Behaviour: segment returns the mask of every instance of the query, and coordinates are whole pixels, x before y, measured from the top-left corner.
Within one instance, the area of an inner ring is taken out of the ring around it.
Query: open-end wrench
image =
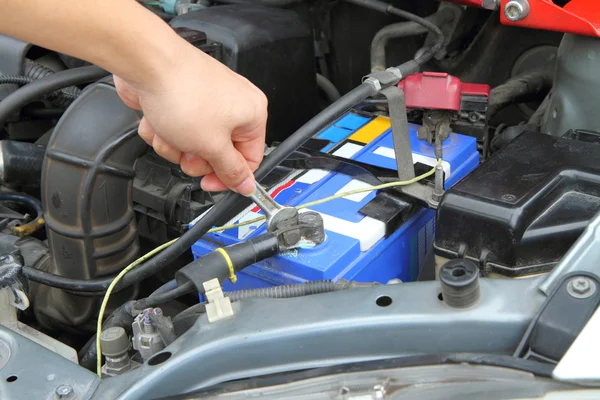
[[[253,193],[248,196],[251,199],[261,208],[266,218],[266,224],[268,232],[273,232],[277,230],[280,223],[286,220],[298,219],[298,212],[295,207],[283,206],[276,202],[262,187],[258,182],[257,182]]]

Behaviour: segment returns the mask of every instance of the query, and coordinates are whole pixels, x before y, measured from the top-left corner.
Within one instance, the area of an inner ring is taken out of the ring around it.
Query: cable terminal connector
[[[207,301],[206,308],[206,312],[209,323],[213,323],[222,319],[230,317],[234,315],[233,309],[229,297],[225,297],[218,279],[213,279],[202,283],[205,290],[205,296]]]

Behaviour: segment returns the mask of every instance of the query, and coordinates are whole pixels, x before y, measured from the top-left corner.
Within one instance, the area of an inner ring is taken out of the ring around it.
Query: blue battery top
[[[362,214],[358,211],[375,198],[376,192],[365,192],[330,201],[310,208],[320,213],[325,221],[326,241],[315,248],[295,250],[277,256],[247,268],[238,274],[238,283],[232,285],[228,282],[224,284],[226,290],[235,290],[324,279],[341,279],[384,282],[393,278],[399,278],[404,281],[416,278],[420,264],[432,242],[434,212],[424,209],[419,211],[394,232],[386,238],[386,226],[383,222]],[[389,169],[396,169],[390,123],[387,117],[362,115],[351,111],[315,137],[331,142],[321,151]],[[297,169],[268,191],[281,204],[296,206],[355,189],[370,187],[366,183],[338,173],[315,169],[307,171]],[[476,167],[479,161],[475,138],[452,133],[443,145],[443,164],[448,188]],[[192,249],[195,256],[199,257],[219,246],[232,244],[265,232],[264,220],[250,225],[208,235],[194,245]],[[417,125],[409,124],[413,162],[432,166],[436,164],[433,147],[417,138]],[[259,208],[253,205],[241,212],[226,225],[235,224],[253,219],[263,214]]]

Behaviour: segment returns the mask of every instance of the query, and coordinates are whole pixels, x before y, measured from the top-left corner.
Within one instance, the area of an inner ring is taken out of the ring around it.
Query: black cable
[[[36,213],[35,218],[39,217],[43,215],[43,210],[41,202],[34,198],[27,195],[14,193],[4,192],[0,192],[0,201],[10,201],[16,203],[25,204],[28,208]]]
[[[109,75],[108,72],[96,66],[87,66],[85,67],[75,68],[55,73],[34,81],[24,86],[10,94],[0,102],[0,129],[2,129],[10,116],[29,103],[57,90],[67,87],[81,84],[97,80]]]
[[[328,102],[332,103],[336,101],[341,97],[340,93],[333,83],[328,79],[324,76],[318,73],[317,72],[316,79],[317,85],[322,92],[326,95]]]
[[[9,75],[1,75],[0,78],[0,85],[3,84],[14,84],[22,86],[31,83],[34,79],[23,76]]]
[[[134,301],[133,306],[136,310],[141,310],[158,306],[172,300],[176,299],[189,293],[194,290],[194,286],[190,280],[182,285],[178,286],[174,289],[154,295],[151,295],[150,297]]]
[[[66,108],[81,94],[81,90],[75,86],[70,86],[48,94],[47,99],[52,102],[57,106],[62,108]],[[52,69],[48,68],[43,65],[31,60],[27,59],[25,60],[24,75],[27,77],[36,80],[55,73]]]
[[[429,31],[427,27],[417,22],[410,21],[397,23],[386,26],[377,32],[371,43],[371,51],[370,55],[371,63],[371,71],[373,72],[385,70],[386,64],[386,46],[390,40],[412,36],[420,35]],[[454,18],[454,12],[448,8],[443,8],[437,12],[423,19],[438,26]]]
[[[553,82],[553,72],[550,68],[543,67],[542,69],[530,71],[510,79],[504,83],[492,89],[490,93],[490,98],[487,113],[488,121],[501,110],[510,105],[535,100],[542,95],[546,95],[552,86]]]
[[[396,16],[416,23],[423,26],[437,37],[432,47],[428,48],[425,52],[413,60],[406,63],[399,67],[403,75],[406,76],[419,71],[420,67],[427,62],[437,54],[444,44],[444,35],[438,26],[424,18],[418,16],[409,12],[399,9],[379,0],[345,0],[348,2],[366,8],[383,13]]]

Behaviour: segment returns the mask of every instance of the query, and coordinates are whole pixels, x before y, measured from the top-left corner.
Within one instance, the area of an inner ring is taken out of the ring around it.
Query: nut
[[[575,298],[584,299],[589,297],[593,295],[596,291],[596,283],[589,278],[585,277],[575,277],[568,282],[567,286],[567,290],[570,295]]]
[[[591,286],[589,280],[582,278],[578,278],[573,281],[573,291],[579,294],[584,294],[588,291],[589,291]]]
[[[56,389],[55,393],[57,398],[62,400],[63,399],[73,399],[75,394],[74,390],[71,386],[67,385],[61,385]]]

